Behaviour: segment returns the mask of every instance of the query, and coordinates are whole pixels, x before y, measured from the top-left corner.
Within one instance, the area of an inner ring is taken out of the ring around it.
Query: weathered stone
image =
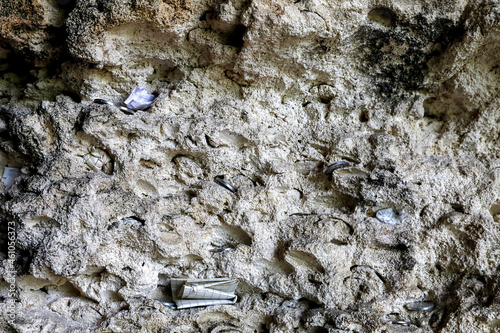
[[[5,166],[21,169],[12,187],[0,186],[2,216],[0,220],[0,330],[8,332],[370,332],[411,330],[417,332],[488,332],[500,328],[500,135],[500,4],[496,1],[450,0],[373,2],[228,0],[224,1],[146,0],[6,0],[0,2],[0,172]],[[207,278],[232,276],[239,281],[237,304],[179,311],[163,305],[171,302],[169,279],[175,277]],[[92,103],[99,98],[121,106],[134,87],[142,87],[158,96],[151,108],[128,115],[112,105]],[[389,226],[376,220],[376,212],[391,206],[408,213],[404,223]],[[93,171],[85,164],[91,146],[106,154],[107,169],[95,158]],[[436,307],[426,312],[408,311],[404,305],[417,300],[430,300]],[[9,262],[17,269],[16,292],[10,295]],[[324,169],[337,160],[349,165],[325,176]],[[238,191],[233,193],[213,181],[219,175]],[[9,324],[9,302],[16,300],[16,319]],[[9,232],[15,226],[15,246],[9,251]]]

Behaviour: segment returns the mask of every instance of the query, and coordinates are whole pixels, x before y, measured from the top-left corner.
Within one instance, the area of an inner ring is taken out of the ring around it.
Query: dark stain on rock
[[[32,249],[17,249],[17,254],[18,254],[15,261],[14,266],[16,270],[16,275],[21,276],[29,273],[30,266],[34,259],[34,250]]]
[[[385,184],[385,176],[381,175],[377,177],[372,179],[373,178],[366,178],[366,180],[364,179],[361,181],[366,181],[367,184],[374,187],[383,187]]]
[[[377,187],[387,187],[391,189],[404,188],[406,187],[406,183],[402,178],[395,174],[394,175],[394,170],[373,169],[375,170],[372,173],[372,177],[361,180],[370,186]]]
[[[1,1],[0,12],[0,18],[7,18],[10,20],[17,20],[35,24],[43,22],[43,9],[42,5],[39,1],[25,0],[19,0],[17,1]]]
[[[403,252],[401,256],[401,259],[399,268],[402,270],[408,270],[408,271],[413,269],[417,262],[416,259],[407,252]]]
[[[372,78],[375,88],[380,95],[397,99],[403,95],[405,91],[412,91],[425,89],[423,82],[428,70],[428,63],[431,58],[438,56],[454,41],[461,37],[464,31],[462,22],[456,24],[449,19],[441,18],[431,21],[421,14],[417,15],[408,21],[398,19],[395,13],[386,8],[375,8],[368,14],[368,18],[386,27],[375,25],[362,25],[354,35],[359,42],[357,53],[361,59],[360,70]]]

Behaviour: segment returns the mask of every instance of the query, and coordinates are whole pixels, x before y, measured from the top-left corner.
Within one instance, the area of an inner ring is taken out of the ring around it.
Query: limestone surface
[[[161,333],[220,332],[497,332],[500,328],[500,2],[496,0],[297,0],[0,0],[0,168],[20,168],[19,175],[8,189],[0,183],[0,332],[156,332]],[[172,300],[170,278],[210,279],[229,276],[238,280],[237,304],[177,310],[165,305]],[[135,87],[145,88],[157,96],[151,108],[127,114],[119,109]],[[400,223],[386,224],[375,216],[383,208],[406,214]],[[436,305],[428,311],[411,311],[407,303],[429,301]],[[328,165],[345,160],[343,167],[324,174]],[[11,263],[15,269],[15,293],[11,291]],[[102,98],[115,105],[93,103]],[[15,229],[15,241],[10,240],[11,227]]]

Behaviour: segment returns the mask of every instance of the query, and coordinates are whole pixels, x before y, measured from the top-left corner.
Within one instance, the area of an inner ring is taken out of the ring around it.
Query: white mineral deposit
[[[121,332],[125,333],[406,332],[476,333],[500,331],[500,3],[496,0],[345,0],[26,0],[0,2],[0,170],[21,169],[15,180],[0,184],[0,333],[38,333]],[[230,297],[179,309],[182,302],[174,284],[217,280],[231,281]]]

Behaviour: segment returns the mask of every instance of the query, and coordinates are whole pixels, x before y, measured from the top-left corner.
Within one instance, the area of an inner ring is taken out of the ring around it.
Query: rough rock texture
[[[0,0],[0,166],[23,167],[13,187],[2,190],[1,231],[6,234],[8,221],[16,223],[16,321],[7,324],[8,282],[0,281],[0,331],[13,332],[492,332],[500,330],[500,6],[498,1],[452,0],[387,1],[379,0],[335,1],[327,0],[75,0]],[[228,276],[239,279],[238,304],[176,311],[159,303],[170,299],[170,277],[210,278]],[[137,85],[158,93],[154,107],[128,116],[112,106],[91,103],[97,97],[120,104]],[[83,160],[93,146],[104,150],[114,162],[110,172],[94,171]],[[384,208],[404,209],[409,216],[399,225],[384,224],[374,214]],[[403,305],[416,300],[431,300],[437,307],[429,312],[409,312]],[[327,165],[340,160],[349,161],[350,167],[334,171],[330,177],[322,172]],[[219,174],[239,191],[234,194],[212,181]],[[7,263],[7,239],[3,237],[0,258]],[[409,327],[393,324],[395,320],[410,321]],[[213,252],[225,246],[233,250]],[[0,275],[7,276],[3,264]]]

